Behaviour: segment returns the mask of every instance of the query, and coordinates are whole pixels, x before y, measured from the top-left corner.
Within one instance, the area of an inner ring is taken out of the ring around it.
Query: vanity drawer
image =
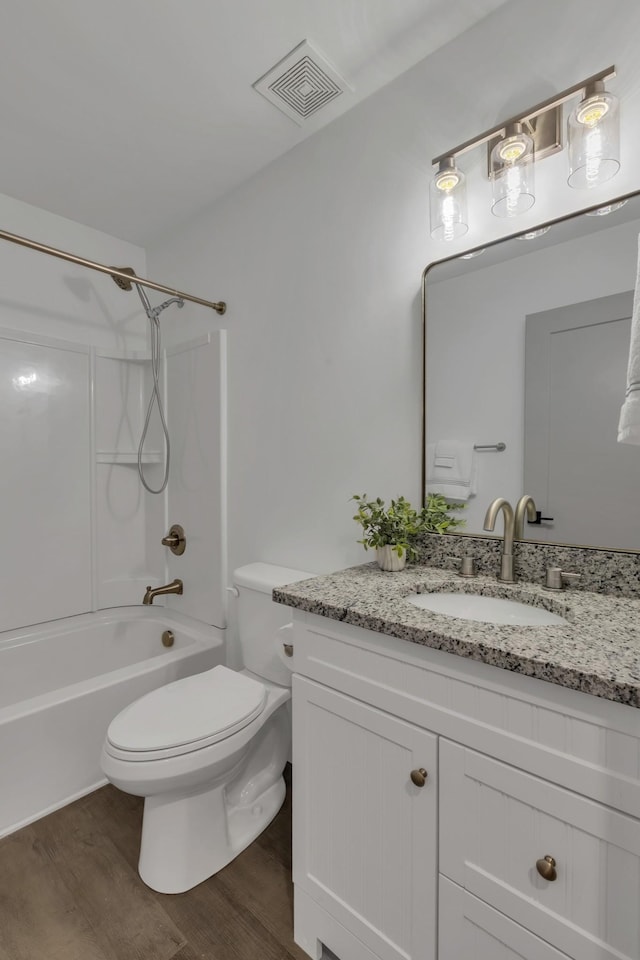
[[[446,878],[441,876],[439,886],[439,939],[438,960],[567,960],[567,955],[558,951],[554,947],[517,924]]]
[[[575,960],[637,960],[640,955],[640,821],[468,748],[442,738],[440,746],[440,872]],[[542,878],[535,864],[547,856],[555,858],[557,877],[552,881]]]
[[[294,611],[294,672],[381,709],[388,713],[549,780],[606,805],[611,805],[633,817],[640,815],[640,710],[581,693],[470,659],[312,614]]]

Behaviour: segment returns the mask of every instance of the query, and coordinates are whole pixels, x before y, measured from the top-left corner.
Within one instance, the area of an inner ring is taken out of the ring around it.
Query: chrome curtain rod
[[[0,239],[14,243],[105,274],[114,278],[118,278],[129,284],[134,283],[213,309],[220,315],[225,314],[227,304],[223,301],[214,302],[184,293],[172,288],[137,276],[133,276],[128,272],[101,264],[15,234],[0,230]]]

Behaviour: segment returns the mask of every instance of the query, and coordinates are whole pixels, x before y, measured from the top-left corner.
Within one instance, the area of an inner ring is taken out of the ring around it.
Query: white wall
[[[528,315],[633,289],[635,283],[639,222],[634,221],[536,251],[532,240],[528,254],[483,268],[481,260],[468,262],[476,266],[469,274],[437,283],[437,266],[429,276],[427,284],[428,349],[427,354],[427,434],[430,444],[442,439],[484,443],[505,442],[508,448],[502,453],[478,453],[477,494],[468,501],[464,514],[466,533],[482,533],[486,508],[491,500],[502,495],[514,504],[525,491],[523,480],[524,424],[525,324]],[[621,405],[624,396],[625,382],[622,377],[618,386]],[[607,538],[587,541],[611,545],[617,541]],[[542,535],[548,537],[550,531],[542,529]]]
[[[5,241],[0,241],[0,266],[2,281],[0,292],[0,324],[37,334],[57,337],[115,351],[138,349],[146,343],[146,323],[137,295],[121,291],[109,277]],[[132,266],[143,277],[146,270],[145,253],[140,247],[25,203],[0,194],[0,222],[2,229],[104,264]]]
[[[480,174],[485,157],[480,149],[462,161],[469,178],[471,228],[465,239],[445,248],[428,239],[428,187],[431,157],[614,62],[619,76],[610,86],[622,99],[622,169],[615,180],[587,196],[566,187],[566,154],[556,155],[537,167],[538,202],[520,221],[522,228],[640,187],[640,61],[637,56],[640,9],[632,0],[613,0],[604,7],[573,0],[515,0],[273,164],[235,192],[148,249],[151,275],[204,296],[229,300],[229,313],[222,320],[197,307],[181,312],[179,338],[224,326],[229,329],[229,516],[230,566],[261,559],[322,572],[366,559],[357,544],[349,496],[356,491],[388,497],[401,493],[418,502],[420,495],[421,338],[419,296],[421,270],[429,262],[512,231],[489,213],[489,187]]]

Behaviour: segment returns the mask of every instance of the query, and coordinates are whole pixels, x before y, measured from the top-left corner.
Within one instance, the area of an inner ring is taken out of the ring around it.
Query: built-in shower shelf
[[[137,451],[126,452],[104,451],[97,451],[96,456],[96,462],[104,464],[136,465],[138,461],[138,455]],[[163,462],[164,456],[162,452],[158,451],[144,451],[142,457],[143,464],[157,464]]]

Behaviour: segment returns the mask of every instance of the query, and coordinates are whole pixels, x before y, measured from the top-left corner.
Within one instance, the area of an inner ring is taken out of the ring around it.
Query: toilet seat
[[[170,683],[153,691],[127,707],[116,716],[108,728],[105,749],[111,756],[131,761],[141,761],[168,758],[196,751],[227,738],[244,728],[263,712],[267,698],[267,689],[257,680],[222,666],[217,666],[211,670]]]

